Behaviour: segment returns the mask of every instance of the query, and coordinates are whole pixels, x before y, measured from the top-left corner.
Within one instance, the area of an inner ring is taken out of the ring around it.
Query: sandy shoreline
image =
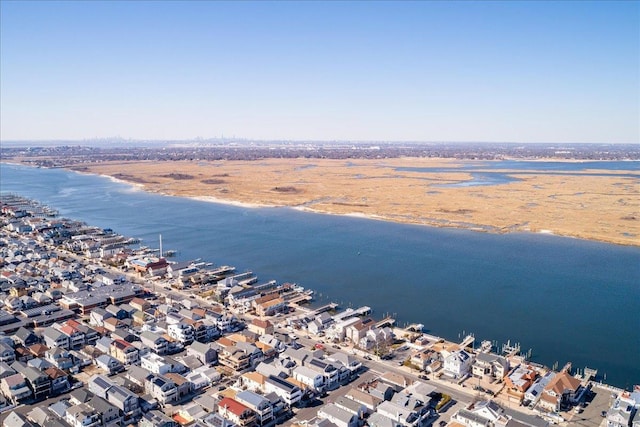
[[[227,161],[107,162],[83,165],[77,172],[98,174],[149,192],[247,208],[286,207],[302,211],[439,227],[448,227],[495,233],[526,232],[556,235],[623,245],[640,246],[640,172],[611,170],[557,172],[486,169],[488,173],[501,173],[514,181],[496,185],[466,186],[475,178],[462,167],[470,163],[455,159],[423,158],[402,158],[377,160],[283,159],[264,159],[256,161]],[[396,170],[408,167],[420,170]]]

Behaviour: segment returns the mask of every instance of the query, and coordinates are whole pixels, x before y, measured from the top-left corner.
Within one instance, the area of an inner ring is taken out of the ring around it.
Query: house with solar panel
[[[276,376],[270,375],[264,379],[264,393],[276,393],[286,404],[290,406],[294,405],[301,400],[303,394],[300,388],[288,381]]]
[[[455,379],[461,379],[469,375],[471,371],[471,367],[473,363],[473,356],[464,350],[458,350],[453,352],[444,358],[444,374]]]

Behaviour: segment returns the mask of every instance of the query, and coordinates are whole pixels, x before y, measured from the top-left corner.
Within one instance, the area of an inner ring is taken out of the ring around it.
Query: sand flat
[[[397,222],[475,229],[493,232],[542,232],[626,245],[640,245],[640,173],[635,177],[629,177],[630,171],[589,171],[551,174],[514,170],[486,170],[493,172],[503,172],[517,181],[496,185],[474,186],[446,186],[453,184],[467,183],[474,178],[463,170],[452,172],[397,171],[398,167],[458,168],[465,162],[449,159],[401,158],[373,160],[365,159],[341,160],[321,159],[268,159],[253,161],[227,161],[107,162],[83,165],[82,171],[110,176],[139,185],[148,191],[250,206],[286,206],[335,214],[353,214]],[[594,172],[609,176],[593,176]]]

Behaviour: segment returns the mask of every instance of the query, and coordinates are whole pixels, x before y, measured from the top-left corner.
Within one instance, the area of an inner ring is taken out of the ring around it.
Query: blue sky
[[[172,2],[1,1],[0,136],[2,140],[79,139],[117,136],[136,139],[180,139],[232,136],[257,139],[558,142],[640,142],[640,2],[541,1],[451,2]]]

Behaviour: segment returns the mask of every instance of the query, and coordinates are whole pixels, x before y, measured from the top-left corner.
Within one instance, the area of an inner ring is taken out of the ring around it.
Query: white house
[[[316,392],[321,393],[325,390],[326,386],[325,382],[325,378],[323,374],[317,371],[305,366],[297,366],[293,371],[293,378],[298,381],[306,385],[311,389]]]
[[[464,350],[457,350],[444,359],[444,374],[454,378],[459,379],[469,375],[473,361],[472,356]]]

